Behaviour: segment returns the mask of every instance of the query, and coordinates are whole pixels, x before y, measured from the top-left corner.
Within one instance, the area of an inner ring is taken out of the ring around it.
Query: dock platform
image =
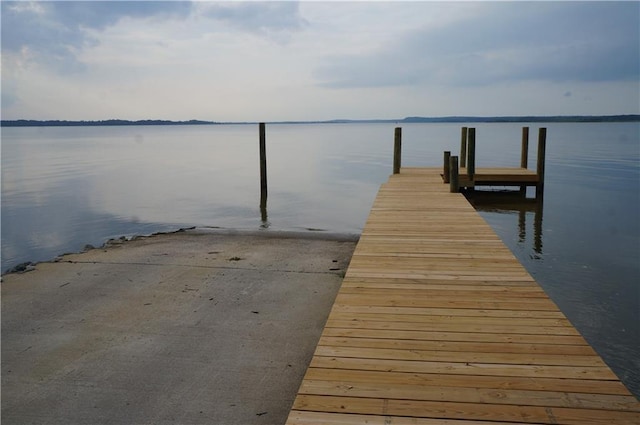
[[[287,425],[318,424],[393,424],[436,425],[557,424],[578,425],[601,424],[640,424],[640,404],[595,352],[461,193],[452,193],[441,178],[442,168],[403,168],[381,186],[312,359],[288,417]]]
[[[449,183],[451,192],[458,192],[461,188],[474,189],[479,186],[519,186],[522,193],[526,195],[526,186],[536,186],[536,197],[542,198],[544,183],[546,147],[546,128],[539,128],[538,135],[538,145],[536,169],[532,170],[528,169],[529,134],[529,127],[522,127],[522,133],[520,167],[494,167],[476,168],[476,136],[475,128],[461,127],[461,141],[460,154],[452,156],[451,151],[444,151],[444,159],[443,170],[441,175],[445,183]],[[394,174],[399,173],[401,162],[401,128],[397,128],[394,149]]]
[[[482,168],[476,169],[473,180],[469,179],[466,168],[459,169],[459,185],[462,187],[488,186],[536,186],[540,183],[540,178],[536,171],[524,168],[497,168]]]

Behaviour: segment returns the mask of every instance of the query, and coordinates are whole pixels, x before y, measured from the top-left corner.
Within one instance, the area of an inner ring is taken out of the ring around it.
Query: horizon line
[[[640,114],[612,114],[608,115],[505,115],[487,116],[461,115],[433,116],[429,117],[421,116],[408,116],[403,118],[381,119],[377,118],[365,119],[358,119],[340,118],[325,120],[288,120],[266,121],[216,121],[192,119],[188,120],[144,119],[135,120],[123,119],[72,120],[50,119],[20,119],[0,120],[1,126],[22,126],[53,125],[65,126],[100,125],[188,125],[255,124],[263,122],[267,124],[306,124],[313,123],[318,124],[325,123],[329,124],[350,123],[447,123],[474,122],[583,122],[614,121],[640,121]]]

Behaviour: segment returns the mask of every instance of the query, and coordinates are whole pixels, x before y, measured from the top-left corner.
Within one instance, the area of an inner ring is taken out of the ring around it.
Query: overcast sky
[[[369,118],[391,119],[409,116],[494,115],[599,115],[640,113],[640,2],[311,2],[176,2],[158,1],[18,2],[2,1],[2,119],[151,119],[235,121],[322,120],[338,118],[362,119]]]

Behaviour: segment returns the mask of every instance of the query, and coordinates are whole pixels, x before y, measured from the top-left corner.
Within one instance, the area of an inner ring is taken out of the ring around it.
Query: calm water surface
[[[269,191],[266,221],[261,216],[259,205],[258,134],[257,125],[186,126],[2,128],[2,271],[23,262],[49,260],[64,252],[80,251],[87,243],[98,246],[110,238],[166,231],[188,226],[206,226],[244,229],[322,231],[360,233],[379,185],[388,179],[392,164],[393,124],[267,125],[267,151]],[[487,221],[574,324],[636,395],[640,394],[640,131],[639,123],[540,124],[548,129],[545,197],[543,207],[478,206]],[[440,166],[444,150],[458,151],[461,124],[403,124],[403,166]],[[520,159],[520,124],[477,124],[477,165],[518,166]],[[537,124],[531,126],[530,167],[535,167]]]

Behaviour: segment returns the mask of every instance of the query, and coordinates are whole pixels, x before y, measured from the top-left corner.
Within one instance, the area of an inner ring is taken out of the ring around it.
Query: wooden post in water
[[[401,154],[402,132],[402,128],[396,126],[394,134],[394,146],[393,169],[393,174],[399,174],[401,166]]]
[[[468,178],[472,182],[474,181],[475,167],[475,128],[469,128],[468,131],[467,156],[467,163],[466,165]]]
[[[522,139],[521,154],[521,158],[520,167],[524,169],[528,169],[528,156],[529,134],[529,127],[522,127]],[[526,196],[526,185],[520,186],[520,191],[521,195]]]
[[[539,128],[538,141],[537,169],[538,183],[536,189],[536,197],[542,196],[544,188],[545,165],[546,143],[546,128]]]
[[[449,151],[445,151],[444,154],[443,175],[443,179],[444,183],[449,183],[450,179],[450,162],[451,152]]]
[[[265,123],[259,123],[259,139],[260,161],[260,180],[261,190],[260,205],[261,209],[266,209],[267,193],[267,181],[266,158],[266,138]]]
[[[450,156],[449,160],[450,162],[449,169],[450,175],[449,179],[450,187],[450,192],[455,193],[459,192],[459,173],[458,156]]]
[[[466,127],[462,127],[461,132],[461,139],[460,160],[460,167],[462,168],[466,167],[467,149],[467,138],[468,128]]]
[[[522,130],[522,141],[521,156],[521,160],[520,167],[526,169],[528,166],[528,154],[529,132],[529,127],[523,127]]]

